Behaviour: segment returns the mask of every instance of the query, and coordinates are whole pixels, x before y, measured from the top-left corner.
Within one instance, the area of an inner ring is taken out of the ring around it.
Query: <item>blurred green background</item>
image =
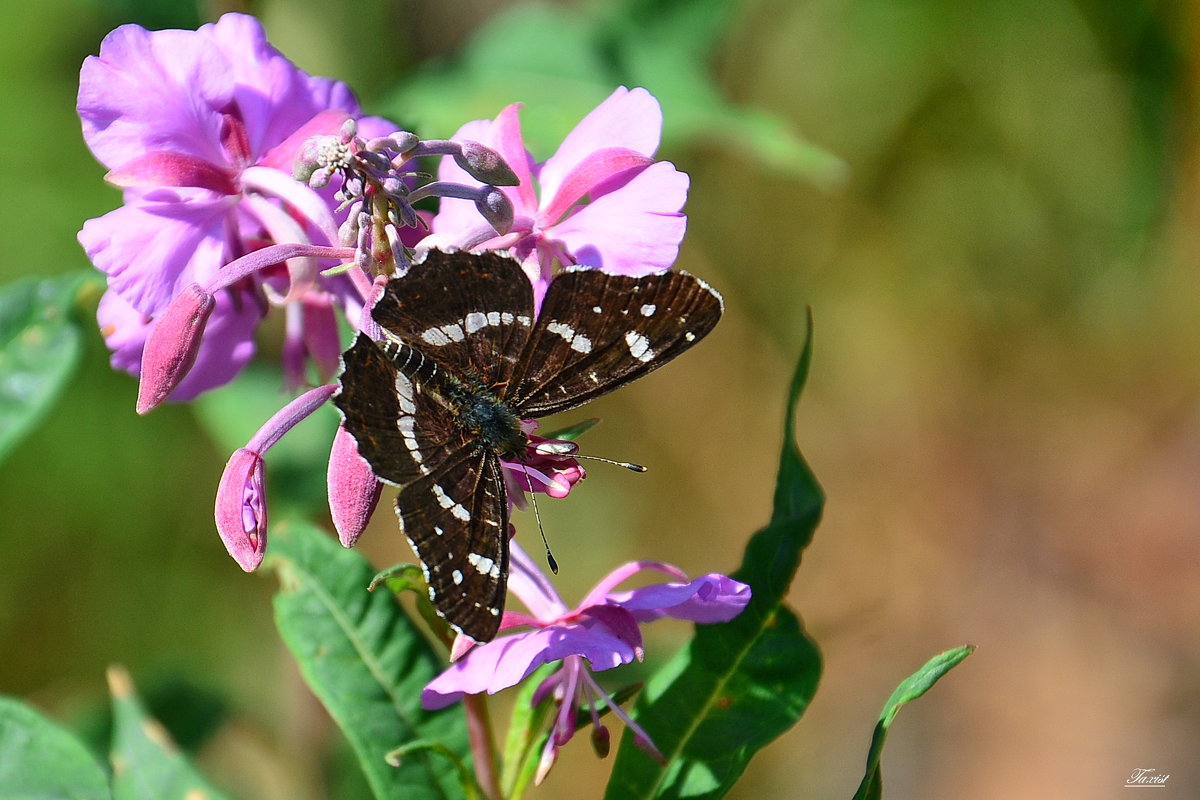
[[[652,378],[588,407],[606,423],[586,437],[588,452],[650,464],[644,477],[596,467],[581,493],[542,511],[569,601],[621,560],[656,557],[695,573],[734,568],[747,535],[767,518],[787,380],[801,345],[806,304],[816,313],[816,359],[799,417],[800,445],[829,494],[826,518],[802,567],[791,598],[826,655],[826,674],[809,714],[754,762],[732,797],[848,797],[857,786],[875,718],[894,685],[933,653],[969,641],[980,650],[898,721],[884,755],[886,797],[1115,798],[1135,767],[1172,773],[1162,797],[1191,797],[1200,783],[1194,743],[1200,739],[1200,330],[1196,96],[1200,25],[1195,5],[1094,0],[846,0],[555,4],[535,13],[562,15],[561,34],[531,48],[511,23],[478,64],[454,60],[476,33],[513,3],[286,0],[248,4],[70,0],[32,4],[1,0],[5,18],[22,20],[0,50],[1,280],[86,268],[74,233],[120,200],[84,147],[73,111],[79,64],[118,23],[190,27],[230,9],[259,13],[275,45],[308,71],[350,80],[368,107],[437,137],[522,97],[549,142],[622,79],[659,92],[667,111],[665,157],[692,175],[688,235],[678,263],[724,291],[728,316],[704,345]],[[102,742],[105,666],[126,664],[153,707],[216,782],[245,798],[357,797],[355,787],[329,783],[340,745],[273,632],[270,575],[245,576],[226,555],[211,524],[215,483],[237,436],[210,436],[213,427],[253,430],[271,410],[240,409],[233,393],[136,417],[134,381],[110,370],[99,335],[89,338],[83,366],[48,420],[0,466],[0,692],[19,696]],[[330,418],[315,420],[272,465],[271,501],[319,492]],[[607,769],[577,740],[535,798],[600,787]],[[379,567],[410,557],[386,508],[363,538],[362,547]],[[688,631],[663,622],[647,641],[649,667],[663,662]],[[600,17],[606,34],[593,53],[577,39]],[[278,330],[264,333],[264,365],[278,346]]]

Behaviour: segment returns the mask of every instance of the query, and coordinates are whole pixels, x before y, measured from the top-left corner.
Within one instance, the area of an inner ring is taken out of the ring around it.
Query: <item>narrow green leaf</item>
[[[95,288],[96,282],[93,273],[75,273],[46,279],[27,278],[0,288],[0,458],[4,457],[50,410],[78,364],[82,348],[82,324],[73,311],[83,291]]]
[[[135,692],[129,675],[123,668],[111,667],[107,677],[112,698],[113,718],[113,736],[110,755],[114,772],[113,787],[115,800],[218,800],[224,796],[218,792],[194,769],[177,749],[164,728],[149,716]]]
[[[112,800],[107,774],[79,739],[29,706],[12,698],[0,697],[0,796],[9,800],[45,800],[52,797],[67,800]]]
[[[940,678],[974,651],[974,646],[966,645],[937,655],[901,683],[891,695],[885,705],[873,734],[863,780],[854,796],[854,800],[878,800],[882,794],[881,754],[888,730],[897,713],[902,706],[920,697],[932,687]]]
[[[607,791],[607,798],[717,798],[725,795],[757,751],[796,723],[814,696],[821,671],[821,655],[799,620],[783,603],[793,575],[820,519],[824,501],[823,493],[795,444],[793,416],[811,363],[812,329],[810,317],[809,336],[792,381],[772,521],[747,544],[742,567],[732,576],[752,586],[753,598],[741,615],[726,624],[698,626],[691,644],[649,681],[635,709],[635,718],[667,758],[663,766],[635,747],[630,731],[625,731]]]
[[[381,800],[417,800],[463,796],[456,774],[440,755],[425,749],[410,753],[398,768],[389,765],[384,758],[391,750],[420,741],[439,744],[462,760],[468,759],[464,719],[456,706],[435,713],[422,710],[419,699],[422,687],[445,666],[443,660],[411,624],[390,593],[366,591],[375,572],[359,553],[340,547],[331,537],[305,523],[287,522],[272,530],[268,558],[280,576],[281,588],[275,599],[276,622],[284,641],[293,654],[308,685],[325,706],[353,748],[375,796]]]

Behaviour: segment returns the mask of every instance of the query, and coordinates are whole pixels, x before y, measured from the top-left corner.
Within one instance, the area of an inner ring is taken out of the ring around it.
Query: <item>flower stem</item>
[[[486,800],[501,800],[501,792],[495,758],[496,751],[486,696],[469,694],[464,697],[464,705],[467,721],[468,734],[473,757],[477,782],[482,787]]]

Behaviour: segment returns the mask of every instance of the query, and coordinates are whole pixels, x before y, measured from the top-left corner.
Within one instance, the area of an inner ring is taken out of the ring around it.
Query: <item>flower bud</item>
[[[499,153],[477,142],[464,140],[456,143],[462,148],[453,157],[458,166],[474,178],[484,183],[500,186],[514,186],[519,184],[519,179]]]
[[[328,500],[333,523],[343,546],[352,548],[365,528],[380,498],[382,483],[378,480],[365,460],[359,455],[355,440],[340,424],[334,436],[327,473]]]
[[[610,734],[608,728],[600,723],[596,723],[593,728],[591,737],[593,749],[596,754],[599,758],[606,758],[610,751]]]
[[[475,200],[477,210],[499,235],[506,235],[511,229],[514,218],[514,211],[511,201],[502,191],[493,186],[485,188]]]
[[[260,453],[242,447],[233,453],[227,464],[218,488],[215,507],[216,526],[227,550],[237,563],[247,572],[255,570],[262,561],[266,546],[267,517],[265,499],[264,463]]]
[[[215,304],[213,295],[193,283],[180,293],[157,320],[147,339],[142,355],[138,397],[136,407],[137,413],[145,414],[165,400],[184,378],[195,362],[206,324]]]

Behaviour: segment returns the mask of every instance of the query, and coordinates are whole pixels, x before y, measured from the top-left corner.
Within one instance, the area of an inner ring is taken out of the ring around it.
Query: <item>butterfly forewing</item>
[[[714,327],[722,313],[722,299],[708,284],[683,271],[669,272],[638,277],[611,275],[594,270],[575,269],[560,275],[551,283],[513,378],[513,388],[507,397],[523,416],[538,417],[573,408],[657,369],[696,343]]]
[[[477,641],[488,641],[496,635],[504,606],[508,568],[508,509],[501,469],[496,456],[480,448],[464,448],[437,471],[403,486],[396,500],[396,510],[404,533],[423,564],[433,606],[456,628]]]
[[[411,267],[407,274],[390,282],[371,313],[387,338],[413,347],[454,375],[475,374],[489,384],[505,384],[528,336],[533,316],[532,288],[518,263],[509,258],[493,253],[474,255],[430,250],[422,262]]]

